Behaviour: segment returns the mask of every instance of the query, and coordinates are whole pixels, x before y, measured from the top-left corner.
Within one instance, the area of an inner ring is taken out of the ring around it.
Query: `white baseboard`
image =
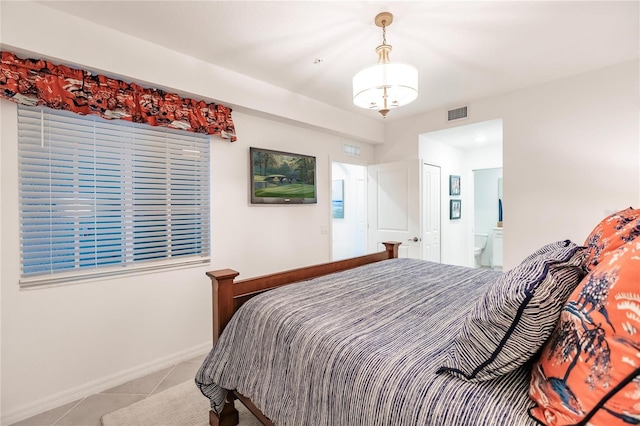
[[[9,425],[77,400],[95,394],[168,367],[206,353],[212,348],[212,341],[196,346],[114,374],[40,399],[18,407],[8,412],[2,412],[1,425]]]

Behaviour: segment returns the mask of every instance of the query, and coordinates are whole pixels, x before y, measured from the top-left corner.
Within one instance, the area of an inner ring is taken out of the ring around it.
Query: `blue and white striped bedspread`
[[[221,410],[228,389],[235,389],[248,398],[277,425],[311,426],[412,425],[449,426],[534,425],[527,412],[532,405],[527,395],[529,375],[524,368],[490,382],[470,383],[445,374],[435,374],[473,301],[483,293],[486,285],[497,278],[499,272],[446,265],[411,259],[392,259],[272,290],[250,300],[236,313],[197,374],[196,381],[204,395],[210,398],[214,410]]]

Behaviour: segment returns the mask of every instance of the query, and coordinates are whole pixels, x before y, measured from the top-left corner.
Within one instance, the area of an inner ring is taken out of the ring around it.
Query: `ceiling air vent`
[[[448,111],[448,121],[452,121],[464,119],[468,118],[468,110],[467,112],[468,106],[458,108],[454,109]]]

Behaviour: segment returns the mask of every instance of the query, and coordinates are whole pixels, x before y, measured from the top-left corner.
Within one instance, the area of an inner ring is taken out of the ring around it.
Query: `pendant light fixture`
[[[375,49],[378,56],[378,63],[362,70],[353,77],[353,101],[355,105],[362,108],[378,110],[384,118],[391,108],[395,108],[409,104],[418,97],[418,72],[416,68],[408,64],[396,63],[390,63],[389,54],[392,49],[391,45],[386,44],[386,28],[393,22],[393,15],[387,11],[377,15],[374,21],[377,26],[382,28],[383,42]]]

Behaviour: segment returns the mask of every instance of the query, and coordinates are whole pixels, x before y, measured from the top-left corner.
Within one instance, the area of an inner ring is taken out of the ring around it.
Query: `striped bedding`
[[[435,374],[444,361],[448,349],[473,301],[483,293],[485,286],[500,276],[499,272],[446,265],[411,259],[392,259],[272,290],[250,300],[236,313],[197,374],[196,382],[204,395],[210,398],[212,409],[220,412],[228,389],[236,390],[248,398],[277,425],[325,425],[329,426],[384,425],[480,426],[495,425],[535,425],[526,412],[533,405],[527,395],[529,372],[525,367],[488,382],[470,383],[446,374]]]

